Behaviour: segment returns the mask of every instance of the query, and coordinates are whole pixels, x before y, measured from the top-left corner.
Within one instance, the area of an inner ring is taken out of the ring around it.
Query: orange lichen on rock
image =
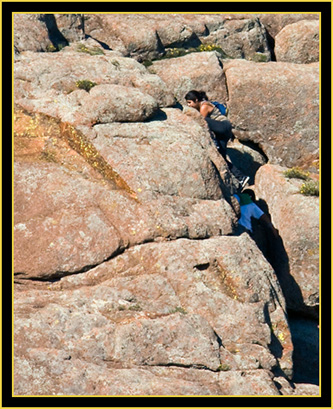
[[[75,152],[81,157],[107,181],[111,183],[114,188],[125,190],[133,199],[138,200],[135,192],[130,188],[126,182],[112,167],[103,157],[85,135],[70,124],[62,122],[58,119],[41,113],[33,113],[16,106],[14,112],[14,159],[37,160],[62,163],[63,156],[65,151],[66,158]]]

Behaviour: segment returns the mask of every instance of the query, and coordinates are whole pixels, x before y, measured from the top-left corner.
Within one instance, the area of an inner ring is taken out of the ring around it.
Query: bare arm
[[[206,117],[213,111],[214,107],[209,103],[202,103],[200,109],[200,114],[204,117]]]

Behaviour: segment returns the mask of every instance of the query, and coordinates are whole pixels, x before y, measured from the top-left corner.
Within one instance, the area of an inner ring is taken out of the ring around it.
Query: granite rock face
[[[296,23],[288,25],[275,37],[275,52],[277,60],[302,64],[310,63],[319,61],[319,34],[320,26],[318,20],[303,20]]]
[[[304,27],[317,27],[316,16],[281,21],[273,16],[243,14],[171,15],[35,15],[21,14],[14,17],[14,349],[14,395],[146,396],[159,395],[200,396],[253,395],[319,395],[318,385],[293,385],[295,352],[288,314],[290,310],[313,316],[319,305],[319,197],[303,197],[299,192],[301,182],[286,179],[281,172],[295,166],[311,171],[311,179],[318,179],[319,147],[319,63],[308,60],[274,62],[268,30],[274,27],[275,44],[288,44],[291,37],[281,35],[296,32],[308,55],[315,55],[316,47],[304,33]],[[232,194],[239,189],[237,181],[213,143],[206,123],[198,112],[186,106],[184,96],[191,89],[205,90],[210,98],[226,102],[237,139],[227,149],[241,170],[251,169],[256,196],[266,203],[283,245],[284,257],[276,264],[249,234],[236,235],[240,209]],[[176,50],[178,58],[164,58]]]
[[[237,135],[241,140],[250,141],[258,144],[271,163],[288,167],[313,167],[319,160],[319,63],[299,64],[279,62],[260,64],[242,60],[230,60],[224,64],[224,70],[227,78],[229,98],[230,119],[238,131]]]
[[[256,186],[258,194],[268,205],[273,222],[283,239],[283,245],[282,254],[276,253],[276,269],[280,275],[280,279],[285,282],[285,295],[289,308],[295,311],[304,312],[311,309],[316,317],[319,311],[319,243],[319,214],[320,208],[319,197],[311,196],[305,196],[300,193],[301,187],[304,181],[295,179],[290,179],[283,174],[287,169],[267,164],[259,169],[256,176]],[[286,261],[281,262],[282,258]]]

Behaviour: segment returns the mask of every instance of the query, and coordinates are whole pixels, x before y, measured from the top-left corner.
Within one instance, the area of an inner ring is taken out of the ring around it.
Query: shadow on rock
[[[294,383],[309,383],[319,385],[319,330],[317,321],[300,317],[289,312],[288,317],[288,321],[294,347],[293,356],[294,375],[292,379]]]
[[[259,248],[274,270],[278,279],[284,296],[286,301],[287,311],[294,311],[302,314],[311,313],[306,305],[305,306],[301,290],[294,278],[290,273],[289,257],[285,249],[281,236],[275,237],[271,231],[267,229],[257,221],[253,219],[253,238]],[[270,217],[268,206],[264,200],[260,199],[255,203]]]
[[[42,20],[45,24],[48,32],[49,38],[53,45],[57,50],[59,50],[64,47],[69,45],[68,41],[63,35],[58,28],[56,20],[54,15],[52,14],[43,14],[41,17],[41,22]]]
[[[280,236],[276,238],[270,231],[266,229],[255,220],[253,223],[253,238],[259,248],[267,260],[271,265],[275,272],[285,298],[288,315],[288,321],[294,349],[293,354],[293,375],[292,382],[297,383],[311,383],[319,386],[319,332],[316,312],[305,305],[300,287],[290,273],[289,258],[284,246],[282,238]],[[272,339],[271,348],[272,353],[279,358],[282,346],[277,339]],[[262,200],[257,202],[259,207],[269,215],[267,204]]]

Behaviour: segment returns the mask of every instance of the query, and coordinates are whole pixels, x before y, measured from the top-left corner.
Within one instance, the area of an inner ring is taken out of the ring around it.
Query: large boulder
[[[168,48],[183,48],[187,49],[199,46],[200,44],[220,46],[227,55],[233,58],[246,58],[254,60],[269,61],[270,57],[265,29],[258,19],[249,14],[200,14],[196,15],[188,14],[173,14],[171,20],[169,15],[149,14],[115,14],[111,15],[85,15],[85,33],[106,44],[111,48],[142,61],[160,58]]]
[[[203,44],[214,44],[221,47],[225,56],[238,59],[243,58],[247,60],[259,62],[267,62],[271,60],[271,53],[269,46],[265,28],[258,18],[250,15],[234,15],[223,15],[223,22],[214,30],[210,31],[208,36],[202,39]]]
[[[35,110],[51,115],[65,118],[70,123],[69,115],[80,110],[85,101],[80,99],[95,85],[116,85],[136,89],[154,98],[160,106],[169,106],[174,104],[174,97],[167,91],[165,83],[159,77],[148,72],[144,66],[132,59],[123,57],[117,53],[105,50],[97,53],[94,47],[81,42],[69,47],[58,53],[34,53],[30,52],[22,53],[14,65],[14,89],[16,102],[26,103],[34,106]],[[115,93],[114,99],[118,98]]]
[[[290,376],[292,371],[292,346],[283,297],[272,270],[248,236],[237,237],[221,237],[198,241],[182,239],[164,243],[150,243],[133,247],[122,254],[82,274],[69,275],[54,283],[20,286],[15,292],[15,394],[56,394],[96,395],[102,392],[106,395],[129,394],[186,394],[200,393],[221,395],[234,394],[274,395],[280,394],[272,381],[272,369],[278,365]],[[248,379],[239,388],[240,375]],[[126,374],[130,369],[133,377],[130,382]],[[174,382],[178,385],[171,392],[169,388]],[[238,258],[230,257],[231,251],[236,253]],[[112,378],[116,374],[117,382],[111,382]],[[43,373],[43,382],[37,381]],[[141,382],[134,381],[138,375]]]
[[[271,13],[269,14],[258,14],[256,15],[264,26],[270,36],[274,39],[277,35],[285,26],[293,24],[300,21],[307,20],[314,20],[319,21],[319,13],[315,14],[308,13],[304,13],[300,14],[296,13],[288,14],[290,13],[281,13],[277,14]]]
[[[209,97],[223,102],[227,100],[227,90],[225,76],[221,66],[221,62],[218,53],[214,51],[212,52],[192,53],[182,57],[155,61],[150,69],[150,71],[156,74],[167,84],[168,88],[182,105],[187,104],[184,99],[187,92],[194,89],[206,91]]]
[[[276,249],[277,253],[276,270],[282,285],[288,306],[293,311],[309,314],[316,317],[318,313],[319,303],[319,224],[320,220],[319,215],[320,202],[318,196],[304,196],[300,191],[304,181],[297,179],[289,179],[282,173],[288,169],[268,164],[259,169],[256,175],[256,190],[259,197],[266,202],[274,224],[279,231],[283,244]],[[281,263],[284,258],[285,262]]]
[[[320,26],[318,20],[303,20],[296,23],[288,25],[279,32],[275,39],[275,53],[277,61],[281,61],[302,64],[311,63],[319,61],[319,34]]]
[[[92,142],[73,127],[47,115],[17,110],[15,117],[15,167],[14,171],[15,213],[15,272],[18,276],[45,279],[62,276],[100,263],[130,245],[165,238],[187,237],[192,238],[205,238],[215,235],[232,233],[236,222],[235,212],[223,195],[217,170],[209,156],[209,137],[203,129],[191,119],[177,110],[170,120],[140,124],[116,124],[118,126],[98,125],[96,139]]]
[[[52,43],[49,37],[47,28],[45,24],[41,19],[41,15],[37,14],[28,14],[14,13],[14,47],[17,54],[23,51],[37,51],[35,52],[46,51],[52,48]]]
[[[308,64],[274,63],[259,64],[243,60],[224,60],[223,65],[228,86],[229,100],[228,105],[230,119],[236,129],[236,135],[239,139],[253,142],[259,146],[268,158],[271,163],[289,167],[297,166],[310,168],[318,164],[319,156],[319,63]]]

